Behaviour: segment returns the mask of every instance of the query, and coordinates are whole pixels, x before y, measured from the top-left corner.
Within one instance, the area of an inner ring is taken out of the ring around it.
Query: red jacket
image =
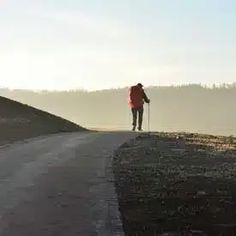
[[[147,102],[149,102],[149,100],[146,95],[143,89],[143,88],[140,87],[136,85],[137,86],[132,86],[129,90],[129,104],[131,108],[142,108],[145,100],[146,103]]]

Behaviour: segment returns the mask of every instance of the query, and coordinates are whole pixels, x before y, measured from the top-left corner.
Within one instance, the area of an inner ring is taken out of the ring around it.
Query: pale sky
[[[216,83],[231,83],[236,81],[236,0],[230,0],[20,0],[0,0],[0,87],[32,89],[47,89],[52,90],[83,89],[94,90],[128,86],[137,82],[141,82],[147,86],[152,85],[165,85],[193,83],[211,84]]]

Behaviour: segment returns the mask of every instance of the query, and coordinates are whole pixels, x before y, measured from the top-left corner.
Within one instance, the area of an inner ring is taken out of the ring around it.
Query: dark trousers
[[[138,118],[138,128],[140,129],[142,128],[143,116],[144,111],[143,107],[139,108],[132,108],[133,122],[133,127],[136,127],[137,125],[137,116]]]

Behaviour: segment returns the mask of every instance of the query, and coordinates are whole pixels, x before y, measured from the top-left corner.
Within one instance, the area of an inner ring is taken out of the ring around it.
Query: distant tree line
[[[197,132],[228,135],[236,135],[236,83],[230,84],[215,85],[208,87],[195,84],[180,86],[150,87],[145,90],[151,99],[151,126],[152,130],[167,131],[178,131]],[[55,91],[46,91],[36,92],[24,90],[18,90],[0,89],[0,95],[28,104],[66,118],[86,127],[122,129],[130,129],[131,114],[127,103],[128,95],[128,88],[122,89],[115,89],[91,92],[83,91],[79,90],[59,92]]]

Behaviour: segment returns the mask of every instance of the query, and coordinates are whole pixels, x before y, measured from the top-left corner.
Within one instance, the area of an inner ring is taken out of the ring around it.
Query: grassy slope
[[[51,114],[17,102],[11,100],[0,96],[0,145],[14,141],[34,137],[41,135],[51,134],[61,132],[66,132],[81,131],[85,130],[85,129],[71,122]]]

